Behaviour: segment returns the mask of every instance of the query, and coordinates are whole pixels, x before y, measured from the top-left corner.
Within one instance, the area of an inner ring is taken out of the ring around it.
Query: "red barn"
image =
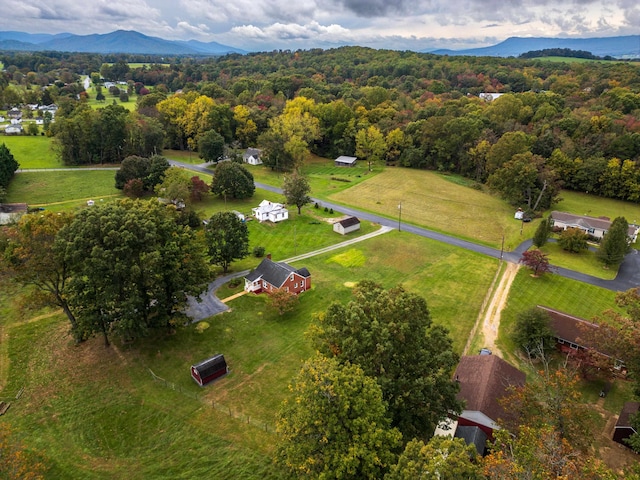
[[[275,290],[281,289],[296,294],[303,292],[311,288],[311,277],[310,273],[305,267],[297,269],[283,262],[274,262],[267,256],[258,266],[245,277],[245,291],[256,293],[264,292],[269,293]]]
[[[216,379],[228,373],[228,367],[224,355],[218,354],[191,367],[191,376],[200,386],[204,386]]]

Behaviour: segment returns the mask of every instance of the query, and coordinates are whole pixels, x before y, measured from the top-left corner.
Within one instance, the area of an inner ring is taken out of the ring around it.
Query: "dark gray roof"
[[[456,438],[462,438],[467,445],[473,444],[476,448],[476,450],[481,456],[484,452],[486,447],[487,437],[486,433],[483,430],[476,426],[461,426],[459,425],[456,430],[454,436]]]
[[[626,402],[624,405],[617,422],[614,428],[631,428],[631,416],[639,413],[640,406],[640,402]]]
[[[258,157],[261,153],[261,150],[256,148],[247,148],[243,155],[243,158],[247,158],[250,156]]]
[[[197,364],[192,366],[199,374],[203,380],[210,375],[226,367],[226,362],[223,354],[218,354]]]
[[[603,217],[597,218],[588,216],[571,214],[566,212],[552,211],[551,217],[564,223],[567,225],[585,229],[599,229],[607,232],[611,226],[612,221],[607,217]],[[633,225],[629,225],[628,231],[628,235],[631,236],[636,235],[637,227]]]
[[[309,271],[304,267],[298,270],[284,262],[274,262],[268,258],[265,258],[258,266],[245,277],[248,280],[252,282],[261,278],[277,288],[281,287],[291,273],[295,273],[303,277],[309,277],[310,275]]]
[[[347,228],[351,226],[356,225],[360,223],[360,220],[356,217],[353,216],[346,218],[337,222],[345,228]]]

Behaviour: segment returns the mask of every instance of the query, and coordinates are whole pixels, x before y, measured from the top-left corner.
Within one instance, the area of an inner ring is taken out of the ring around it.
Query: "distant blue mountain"
[[[635,58],[640,57],[640,35],[576,39],[572,38],[533,38],[511,37],[500,43],[489,47],[460,50],[439,49],[435,50],[424,50],[425,53],[454,56],[476,56],[515,57],[530,51],[554,48],[564,48],[587,51],[597,56],[611,56],[617,58]]]
[[[171,41],[145,35],[135,31],[118,30],[107,34],[78,35],[68,34],[49,35],[45,34],[30,34],[22,32],[0,32],[0,50],[41,51],[58,51],[92,53],[122,53],[168,55],[222,55],[230,53],[247,53],[246,51],[214,42],[206,43],[193,40],[187,42],[183,41]]]

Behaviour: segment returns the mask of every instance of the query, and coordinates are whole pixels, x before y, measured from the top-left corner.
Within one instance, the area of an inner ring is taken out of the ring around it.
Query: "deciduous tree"
[[[303,206],[311,202],[311,198],[308,195],[311,189],[306,177],[298,172],[295,172],[289,175],[285,175],[282,190],[288,204],[295,205],[298,209],[298,214],[300,214]]]
[[[560,235],[558,242],[563,249],[573,253],[577,253],[588,248],[588,234],[581,229],[577,228],[566,228]]]
[[[342,365],[335,359],[319,356],[306,362],[290,387],[291,397],[285,401],[276,421],[279,438],[275,460],[296,478],[323,479],[380,479],[397,458],[394,452],[399,446],[402,435],[395,429],[390,428],[381,391],[375,380],[367,376],[358,365]]]
[[[470,480],[483,480],[482,469],[477,462],[478,456],[474,444],[467,445],[463,439],[434,436],[426,444],[420,440],[414,439],[407,444],[404,451],[400,456],[397,463],[385,477],[385,480],[407,480],[424,479],[457,480],[461,479]]]
[[[239,260],[246,257],[249,253],[249,238],[247,225],[233,212],[218,212],[210,218],[205,228],[205,234],[211,259],[211,263],[219,266],[223,268],[223,273],[227,273],[230,264],[235,260]]]
[[[361,281],[354,290],[354,299],[346,306],[335,302],[318,318],[312,334],[319,351],[326,355],[335,356],[340,362],[360,365],[365,373],[377,380],[382,389],[383,397],[388,403],[393,426],[398,427],[406,438],[431,436],[438,422],[450,414],[459,410],[460,405],[456,398],[458,386],[451,378],[451,372],[458,360],[446,329],[432,324],[430,314],[424,299],[399,287],[385,290],[380,285],[370,281]]]
[[[199,137],[198,144],[198,149],[199,157],[203,159],[207,162],[214,162],[222,159],[224,152],[225,141],[222,135],[212,129],[205,132]]]
[[[77,327],[77,321],[69,306],[69,283],[71,276],[71,270],[70,265],[63,252],[56,244],[56,236],[63,227],[70,225],[73,220],[73,215],[66,213],[43,212],[39,215],[27,215],[22,217],[18,224],[7,229],[7,239],[2,257],[4,267],[11,273],[16,281],[23,285],[34,285],[43,295],[42,299],[48,304],[62,308],[69,321],[71,329],[77,340],[81,340]]]
[[[529,268],[533,271],[533,275],[537,277],[545,273],[551,273],[551,269],[547,254],[537,249],[524,251],[520,259],[520,263],[521,263]]]
[[[226,161],[218,164],[214,172],[211,188],[212,193],[216,195],[221,196],[226,200],[227,197],[238,199],[251,198],[255,191],[255,187],[253,175],[243,166],[234,162]]]
[[[72,280],[69,284],[68,301],[78,321],[78,328],[83,335],[102,334],[108,346],[111,334],[127,340],[139,338],[153,328],[172,328],[176,326],[175,319],[181,316],[189,295],[196,296],[202,292],[209,278],[205,246],[194,231],[177,223],[175,209],[166,207],[156,201],[124,200],[92,207],[82,211],[71,224],[60,231],[56,239],[56,246],[60,248],[70,266]]]
[[[531,357],[537,357],[542,355],[554,348],[555,342],[555,338],[550,325],[550,318],[547,312],[537,307],[533,307],[518,314],[512,333],[512,337],[514,341],[525,353]]]
[[[369,171],[372,171],[372,165],[379,163],[384,158],[387,147],[383,134],[380,131],[376,126],[372,125],[367,128],[359,130],[356,134],[355,138],[356,142],[356,153],[357,157],[366,159]]]
[[[289,311],[293,310],[298,301],[298,297],[295,293],[288,291],[282,288],[270,291],[267,297],[267,302],[270,307],[278,312],[279,315],[283,315]]]

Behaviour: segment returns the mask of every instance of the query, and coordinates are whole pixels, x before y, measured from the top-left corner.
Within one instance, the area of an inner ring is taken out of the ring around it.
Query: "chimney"
[[[266,255],[266,259],[267,257],[270,261],[272,258],[272,257],[271,253],[269,253]]]

